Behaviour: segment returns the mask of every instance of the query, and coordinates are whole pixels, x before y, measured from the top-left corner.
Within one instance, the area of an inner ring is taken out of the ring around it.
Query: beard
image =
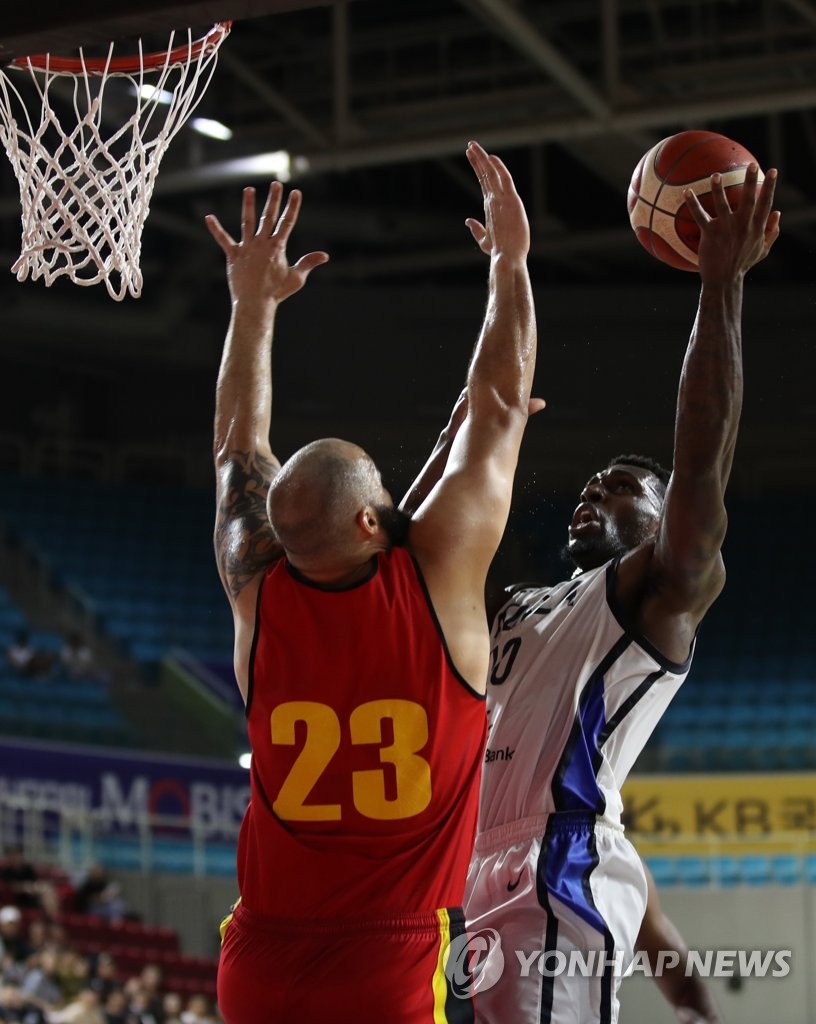
[[[628,524],[620,533],[617,526],[607,521],[601,530],[593,535],[570,538],[561,551],[562,558],[578,567],[582,572],[597,568],[605,563],[634,549],[654,536],[657,530],[658,518]]]
[[[386,534],[392,547],[400,547],[405,546],[412,517],[393,505],[391,506],[375,506],[380,523]]]
[[[598,567],[630,549],[620,538],[615,538],[616,543],[603,533],[592,537],[570,539],[560,552],[562,559],[584,572]]]

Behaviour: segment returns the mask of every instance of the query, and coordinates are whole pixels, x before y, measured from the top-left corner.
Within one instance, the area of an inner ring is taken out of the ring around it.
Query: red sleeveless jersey
[[[369,577],[345,590],[327,590],[307,580],[282,559],[269,569],[260,588],[250,668],[247,713],[252,752],[251,799],[238,840],[238,875],[242,902],[251,912],[277,917],[382,919],[460,905],[475,832],[486,723],[484,699],[467,684],[454,668],[418,567],[405,549],[378,554]]]

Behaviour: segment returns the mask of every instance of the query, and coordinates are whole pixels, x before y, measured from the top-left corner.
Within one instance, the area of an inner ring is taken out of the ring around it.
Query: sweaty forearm
[[[235,302],[221,360],[216,390],[216,402],[214,444],[216,454],[226,449],[251,447],[268,440],[270,426],[272,397],[271,364],[272,336],[277,302]]]
[[[702,286],[697,315],[684,362],[678,398],[675,438],[674,470],[689,476],[719,474],[724,484],[731,465],[742,403],[743,381],[741,338],[742,280],[740,275],[733,283]]]
[[[495,401],[504,409],[515,409],[526,415],[535,366],[536,330],[532,292],[525,260],[494,256],[491,260],[489,283],[489,298],[482,330],[470,367],[468,378],[468,398],[471,408],[476,410],[487,401]]]

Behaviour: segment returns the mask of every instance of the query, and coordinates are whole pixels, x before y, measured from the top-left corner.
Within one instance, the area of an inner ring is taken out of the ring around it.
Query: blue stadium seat
[[[669,886],[677,884],[678,878],[677,866],[674,858],[661,856],[659,857],[648,857],[647,862],[656,883],[658,887]]]
[[[782,885],[794,885],[800,883],[805,877],[803,858],[791,855],[777,855],[772,858],[771,869],[773,881]]]
[[[741,858],[741,880],[747,885],[766,885],[773,881],[772,863],[769,857],[758,855],[749,855]]]
[[[15,477],[14,485],[1,489],[0,507],[25,543],[36,550],[58,583],[78,593],[111,636],[128,640],[131,656],[155,663],[170,647],[202,648],[209,654],[218,646],[228,656],[231,649],[231,619],[211,554],[211,493],[103,483],[92,481],[47,481]]]
[[[691,856],[684,856],[677,859],[677,875],[679,884],[696,887],[709,885],[712,877],[711,864],[708,858]]]
[[[712,879],[715,884],[724,888],[728,888],[736,886],[741,880],[740,858],[729,856],[712,857]]]

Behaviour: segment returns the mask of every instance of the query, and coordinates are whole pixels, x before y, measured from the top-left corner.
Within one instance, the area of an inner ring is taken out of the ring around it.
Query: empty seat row
[[[141,951],[148,949],[155,953],[168,953],[178,954],[179,944],[177,933],[172,929],[164,927],[146,925],[136,921],[126,920],[113,922],[99,916],[72,912],[61,913],[59,920],[73,938],[84,941],[90,940],[110,946],[125,947]]]
[[[668,731],[677,728],[706,730],[738,728],[763,730],[769,726],[801,725],[816,730],[816,702],[794,701],[783,704],[770,699],[753,703],[732,706],[717,704],[698,706],[682,705],[670,706],[660,725],[661,730]]]
[[[656,856],[645,858],[659,888],[677,885],[694,887],[713,886],[721,887],[775,885],[816,884],[816,855],[777,854],[772,855],[714,856],[709,857],[693,856]]]

